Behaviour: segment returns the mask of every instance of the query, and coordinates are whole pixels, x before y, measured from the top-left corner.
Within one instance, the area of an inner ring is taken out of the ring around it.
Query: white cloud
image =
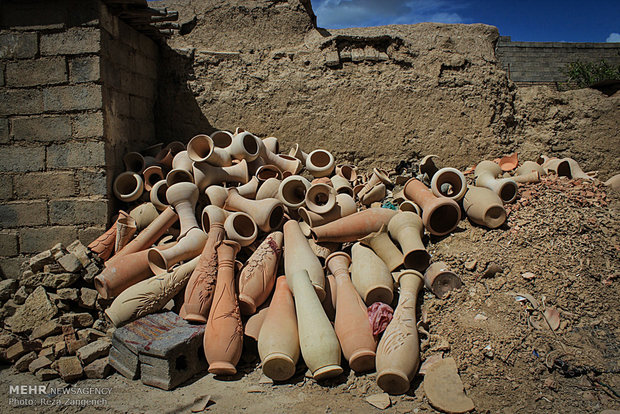
[[[459,23],[464,22],[458,11],[464,7],[459,2],[451,0],[338,0],[323,0],[315,8],[319,26],[329,28],[335,28],[369,26],[392,24],[410,24],[424,22]]]
[[[607,37],[606,42],[620,42],[620,33],[612,33]]]

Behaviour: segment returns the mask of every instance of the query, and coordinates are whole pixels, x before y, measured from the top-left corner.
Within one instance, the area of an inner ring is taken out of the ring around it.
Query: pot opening
[[[406,269],[412,269],[416,270],[420,272],[424,272],[430,263],[430,256],[426,250],[414,250],[407,253],[404,259],[404,264]]]
[[[429,220],[429,225],[432,230],[436,233],[442,235],[447,233],[451,231],[457,225],[459,218],[459,212],[457,208],[452,205],[446,204],[439,207],[433,211]]]
[[[249,154],[254,155],[258,153],[258,145],[257,141],[255,137],[249,134],[246,134],[243,138],[243,145],[245,149]]]
[[[463,183],[458,175],[452,172],[449,172],[442,175],[439,179],[437,185],[439,192],[443,195],[447,197],[454,197],[462,191],[463,187]]]
[[[572,178],[572,176],[569,162],[565,161],[563,161],[558,164],[557,169],[557,175],[560,176],[565,176],[569,178]]]
[[[205,158],[210,155],[213,150],[211,142],[213,142],[207,136],[203,135],[199,135],[192,139],[190,143],[192,145],[188,145],[188,154],[191,159],[197,160],[201,160]]]
[[[163,183],[163,184],[159,186],[156,192],[156,198],[163,204],[169,204],[167,200],[166,194],[168,187],[166,183]]]
[[[505,222],[506,218],[506,212],[502,206],[491,206],[485,213],[485,221],[489,226],[494,228],[498,227]]]
[[[124,195],[128,195],[134,192],[138,188],[139,184],[138,180],[135,174],[126,174],[122,179],[117,181],[117,189],[120,194]]]
[[[319,168],[325,167],[329,165],[331,158],[327,152],[323,151],[314,151],[310,158],[310,163]]]
[[[218,131],[211,135],[211,138],[215,146],[220,148],[224,148],[229,146],[232,142],[232,136],[228,133],[224,131]]]
[[[288,203],[296,205],[302,203],[305,199],[306,191],[306,187],[301,182],[292,180],[285,183],[282,189],[282,194]]]
[[[516,196],[517,190],[517,186],[515,185],[511,182],[506,182],[502,187],[500,191],[500,198],[505,202],[511,202]]]
[[[244,238],[249,238],[253,236],[255,231],[255,225],[252,219],[248,216],[241,214],[237,214],[233,219],[233,227],[240,236]]]
[[[167,265],[166,261],[159,251],[155,249],[153,249],[148,252],[147,258],[148,256],[149,266],[155,274],[159,273],[156,270],[163,272],[167,271]]]
[[[269,225],[271,229],[275,229],[275,228],[279,227],[283,220],[284,216],[284,210],[282,206],[281,205],[277,205],[272,211],[270,216],[269,219]]]

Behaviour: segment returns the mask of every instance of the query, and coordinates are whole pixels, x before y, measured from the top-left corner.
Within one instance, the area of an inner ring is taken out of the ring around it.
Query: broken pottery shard
[[[462,382],[459,376],[455,360],[449,357],[435,363],[430,366],[426,373],[423,384],[425,393],[431,405],[438,410],[449,413],[463,413],[471,411],[475,408],[472,400],[465,395]]]
[[[419,372],[420,375],[426,375],[426,373],[432,365],[442,360],[444,357],[440,354],[433,354],[424,360],[420,367]]]
[[[370,404],[382,410],[387,408],[391,405],[391,401],[389,395],[386,393],[379,393],[381,394],[376,394],[368,396],[365,400]]]

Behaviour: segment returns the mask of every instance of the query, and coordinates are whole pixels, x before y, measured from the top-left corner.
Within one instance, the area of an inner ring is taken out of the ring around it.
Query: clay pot
[[[295,374],[296,366],[300,353],[299,336],[293,297],[284,276],[280,276],[277,280],[272,300],[258,335],[258,349],[264,374],[275,381],[283,381],[289,379]]]
[[[206,223],[208,232],[207,240],[200,255],[199,260],[189,280],[185,291],[184,300],[180,313],[180,316],[189,321],[203,324],[207,322],[207,318],[212,302],[215,288],[217,273],[217,255],[216,248],[225,238],[224,223],[226,216],[225,211],[213,206],[207,206],[203,211],[203,217],[207,217],[203,222],[203,230]]]
[[[278,154],[280,151],[279,142],[277,138],[275,137],[267,137],[262,140],[262,142],[266,149],[275,154]]]
[[[201,254],[207,239],[207,235],[199,228],[195,227],[190,229],[184,237],[172,248],[162,251],[155,248],[149,249],[148,256],[149,266],[155,275],[166,272],[175,264],[185,260],[192,259]]]
[[[608,180],[604,182],[604,186],[605,185],[611,188],[616,191],[620,191],[620,174],[616,174],[608,179]]]
[[[315,241],[350,242],[355,241],[379,230],[381,226],[387,224],[392,217],[397,213],[394,210],[381,208],[369,208],[369,209],[359,212],[350,215],[320,226],[312,228],[312,236]]]
[[[300,172],[303,167],[302,162],[294,157],[286,155],[280,154],[276,154],[269,150],[265,145],[260,145],[260,152],[261,154],[260,158],[263,164],[276,166],[283,174],[285,173],[296,174]]]
[[[326,296],[322,302],[322,306],[329,320],[332,322],[335,320],[336,310],[337,284],[334,275],[328,273],[325,279],[325,286]],[[329,255],[326,256],[329,257]]]
[[[393,194],[393,203],[400,206],[403,202],[407,201],[404,195],[404,193],[402,189],[394,193]]]
[[[436,197],[423,183],[412,177],[405,185],[403,190],[406,198],[414,202],[421,207],[423,212],[422,217],[425,228],[432,234],[440,236],[450,233],[456,228],[461,217],[461,211],[459,206],[454,200],[444,197]]]
[[[168,207],[168,203],[165,195],[168,188],[166,180],[161,180],[154,185],[151,190],[149,194],[150,201],[154,205],[157,210],[162,211]]]
[[[263,231],[270,232],[280,227],[284,218],[284,209],[282,203],[276,199],[250,200],[243,197],[238,193],[236,189],[232,188],[228,190],[228,196],[226,200],[224,208],[233,211],[241,211],[250,215],[258,227]]]
[[[189,156],[188,151],[184,150],[176,154],[173,159],[172,164],[172,169],[179,169],[184,170],[191,173],[192,169],[193,162]]]
[[[419,164],[419,170],[421,175],[426,175],[430,181],[434,175],[439,169],[438,165],[436,163],[436,159],[438,159],[438,155],[428,155],[423,157]]]
[[[260,183],[257,177],[252,177],[247,183],[239,186],[235,187],[238,193],[243,197],[250,199],[254,199]]]
[[[166,198],[178,214],[181,228],[180,232],[179,239],[183,238],[191,228],[199,228],[195,214],[195,208],[199,196],[198,187],[192,183],[182,182],[170,186],[166,192]]]
[[[293,175],[283,180],[280,184],[277,197],[284,205],[290,209],[296,209],[304,205],[306,194],[311,185],[308,180],[301,176]]]
[[[352,247],[351,251],[352,257],[351,276],[352,282],[357,291],[367,305],[377,302],[381,302],[389,304],[393,301],[393,280],[390,271],[384,262],[370,248],[363,246],[359,243],[355,243]]]
[[[438,197],[447,197],[457,201],[461,200],[464,196],[467,190],[467,185],[465,177],[460,171],[454,168],[440,168],[433,176],[431,182],[431,189],[434,195]]]
[[[336,204],[336,198],[337,194],[334,188],[326,184],[312,184],[307,191],[305,197],[305,206],[312,211],[318,214],[326,214],[334,208]]]
[[[450,271],[447,265],[443,262],[435,262],[429,266],[424,274],[424,278],[425,286],[439,298],[442,299],[451,291],[462,287],[462,281],[454,272]]]
[[[167,170],[172,169],[172,163],[174,156],[185,149],[185,145],[178,141],[174,141],[164,147],[155,157],[156,162],[163,166]]]
[[[134,172],[126,171],[117,176],[113,184],[113,191],[115,196],[120,200],[124,202],[132,202],[140,198],[144,190],[144,184],[140,175]]]
[[[371,248],[383,261],[386,264],[389,271],[393,271],[403,264],[404,256],[398,248],[392,241],[389,236],[387,230],[387,226],[383,225],[379,231],[374,232],[359,240],[361,243]]]
[[[376,364],[377,374],[377,384],[384,391],[390,394],[405,394],[410,388],[410,383],[419,367],[420,361],[420,355],[416,317],[416,308],[417,296],[421,289],[423,281],[422,275],[414,270],[406,270],[398,274],[398,282],[400,286],[399,300],[392,319],[382,336],[377,349]]]
[[[430,260],[430,256],[426,250],[422,241],[423,231],[423,224],[421,218],[416,214],[412,212],[398,212],[390,221],[388,225],[388,232],[399,243],[404,256],[404,266],[422,272],[429,266]]]
[[[361,198],[361,203],[364,205],[369,206],[384,199],[386,195],[386,187],[384,183],[379,183],[367,192]]]
[[[356,372],[365,372],[375,368],[375,351],[377,345],[368,318],[367,309],[351,281],[348,269],[352,259],[344,252],[335,252],[326,259],[326,267],[331,271],[335,278],[337,286],[336,291],[337,296],[335,322],[334,327],[344,355],[349,362],[350,367]]]
[[[135,221],[136,226],[138,232],[145,228],[150,224],[157,218],[159,214],[157,210],[153,204],[149,202],[140,205],[131,210],[129,214]]]
[[[255,200],[261,200],[267,198],[278,198],[278,191],[281,181],[281,180],[274,178],[269,178],[261,184],[256,193]]]
[[[333,155],[329,152],[322,149],[318,149],[311,152],[308,156],[305,163],[306,170],[315,177],[323,177],[330,176],[335,168],[335,161]]]
[[[216,185],[212,185],[207,187],[204,192],[206,196],[207,200],[206,200],[209,205],[213,205],[221,208],[224,206],[226,198],[228,197],[228,190],[221,186]]]
[[[226,234],[226,238],[238,242],[243,247],[251,245],[256,239],[258,235],[258,229],[256,224],[250,215],[242,212],[229,213],[224,223],[224,227]]]
[[[303,221],[309,226],[308,231],[304,231],[304,235],[311,236],[311,232],[310,227],[316,227],[336,220],[342,217],[345,217],[354,213],[357,212],[357,205],[351,196],[347,194],[338,194],[336,197],[336,204],[334,208],[325,214],[318,214],[303,207],[298,208],[298,212]]]
[[[517,196],[518,188],[517,184],[512,178],[497,178],[502,172],[500,166],[493,162],[484,160],[476,166],[474,174],[476,178],[476,186],[488,188],[498,194],[504,203],[509,203],[515,200]]]
[[[320,262],[310,247],[297,222],[293,220],[290,220],[285,223],[283,228],[284,234],[284,261],[285,273],[287,276],[301,270],[306,270],[316,291],[318,298],[322,301],[325,296],[325,277],[323,269]]]
[[[117,219],[113,225],[104,233],[88,245],[88,249],[99,256],[104,261],[108,260],[111,255],[115,252],[115,244],[117,232],[118,220],[125,218],[129,216],[124,210],[119,210],[119,215]]]
[[[490,228],[499,228],[506,220],[507,216],[501,198],[494,192],[486,188],[482,187],[469,186],[466,194],[463,200],[463,206],[466,214],[471,221],[477,224]]]
[[[357,169],[355,166],[346,164],[339,164],[341,165],[337,165],[335,170],[337,175],[342,177],[351,182],[355,181],[357,177]]]
[[[255,313],[257,307],[264,303],[273,289],[279,260],[282,250],[283,236],[282,232],[277,231],[270,234],[259,246],[250,257],[240,272],[238,284],[239,300],[240,309],[242,314],[247,315]]]
[[[145,167],[145,159],[140,153],[136,152],[129,152],[123,157],[123,161],[125,166],[126,171],[135,173],[140,174],[144,171]]]
[[[166,183],[168,187],[172,186],[172,185],[184,182],[194,183],[194,178],[191,172],[184,169],[173,169],[168,172],[166,179]]]
[[[204,335],[203,346],[206,358],[209,364],[209,372],[216,375],[234,375],[237,371],[235,367],[240,358],[243,344],[243,329],[235,289],[234,266],[234,259],[240,248],[239,244],[233,241],[224,240],[217,248],[218,267],[217,278],[213,302],[206,326]]]
[[[381,183],[388,185],[392,184],[386,171],[374,167],[372,174],[369,179],[365,182],[364,186],[356,194],[359,200],[362,200],[365,194],[370,191],[376,186]]]
[[[340,375],[343,371],[340,365],[341,349],[335,332],[321,305],[319,298],[316,293],[307,271],[303,268],[287,275],[287,281],[294,297],[298,327],[300,348],[304,361],[315,379],[319,380]],[[288,247],[285,240],[286,251]]]
[[[580,179],[593,180],[593,178],[583,172],[579,165],[575,160],[571,158],[566,158],[562,159],[552,158],[554,159],[549,159],[542,165],[546,172],[551,171],[555,173],[559,176],[565,176],[571,179]]]
[[[117,231],[115,241],[114,247],[114,251],[117,252],[121,250],[130,241],[137,230],[136,222],[134,218],[130,216],[124,216],[118,218],[116,222]]]
[[[263,182],[271,178],[275,178],[281,181],[282,177],[282,173],[279,168],[274,165],[261,165],[257,170],[255,174],[256,178],[261,182]]]
[[[159,181],[164,180],[164,174],[162,168],[159,166],[155,165],[144,169],[143,174],[144,189],[147,191],[151,191],[152,187]]]
[[[198,261],[198,257],[166,273],[149,278],[125,289],[112,303],[109,308],[105,310],[107,317],[111,320],[115,327],[119,327],[131,321],[156,312],[160,310],[184,288],[188,280]]]
[[[187,146],[187,152],[190,159],[195,162],[206,162],[213,166],[224,167],[231,166],[232,164],[231,155],[225,149],[217,147],[209,136],[201,134],[193,137],[189,142]]]
[[[338,194],[347,194],[353,197],[353,189],[351,185],[349,180],[340,175],[335,175],[330,178],[332,185]]]
[[[547,175],[543,167],[539,164],[533,161],[525,161],[524,163],[515,170],[515,175],[523,175],[528,174],[532,172],[538,172],[540,177],[541,176]]]
[[[249,175],[246,161],[242,160],[241,162],[229,167],[216,167],[204,162],[194,163],[193,171],[196,184],[198,185],[200,191],[204,191],[208,186],[215,184],[219,184],[223,182],[229,182],[245,184],[249,181]]]
[[[535,171],[525,174],[516,175],[512,177],[513,180],[518,183],[533,183],[540,182],[540,176],[538,171]]]
[[[411,201],[407,200],[402,202],[399,206],[399,210],[402,211],[407,211],[412,212],[420,216],[421,216],[422,212],[422,211],[419,206]]]
[[[233,138],[233,134],[227,131],[217,131],[209,135],[214,145],[218,148],[225,149],[229,147],[232,143]]]
[[[518,155],[516,152],[508,156],[505,156],[500,159],[498,163],[502,171],[511,171],[515,169],[518,165]]]
[[[263,143],[255,136],[248,132],[244,131],[233,136],[232,143],[227,149],[233,158],[240,160],[245,160],[248,162],[255,160],[259,156],[260,145]]]
[[[288,155],[297,159],[301,161],[305,167],[308,154],[302,151],[299,145],[299,144],[296,143],[290,150]]]

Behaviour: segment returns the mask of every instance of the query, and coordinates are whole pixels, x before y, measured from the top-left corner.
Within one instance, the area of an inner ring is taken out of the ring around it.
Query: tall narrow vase
[[[355,243],[351,249],[352,255],[352,263],[351,272],[352,282],[356,289],[367,305],[371,304],[378,301],[388,304],[392,303],[393,295],[393,281],[389,270],[386,265],[370,248],[363,246],[359,243]]]
[[[325,278],[323,268],[319,260],[310,247],[308,241],[304,236],[297,221],[289,220],[284,224],[284,261],[285,273],[287,276],[297,272],[302,269],[308,272],[311,282],[315,289],[321,302],[325,296]]]

